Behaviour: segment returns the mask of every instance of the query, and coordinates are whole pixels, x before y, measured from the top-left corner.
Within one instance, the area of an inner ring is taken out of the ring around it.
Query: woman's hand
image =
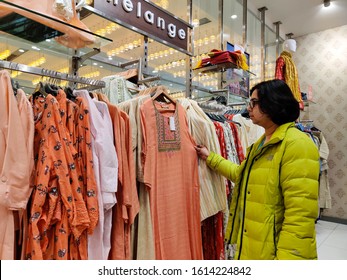
[[[195,145],[195,150],[196,150],[198,155],[201,159],[206,160],[210,153],[208,149],[205,146],[201,145],[197,145],[196,147]]]

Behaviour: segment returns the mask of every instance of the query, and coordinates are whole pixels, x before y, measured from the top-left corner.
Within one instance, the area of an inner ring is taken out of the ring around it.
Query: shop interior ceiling
[[[323,0],[248,0],[248,2],[255,6],[256,9],[263,7],[267,8],[266,14],[271,18],[272,22],[281,21],[280,29],[284,30],[286,35],[288,33],[293,33],[293,38],[312,33],[314,33],[347,24],[347,0],[331,0],[331,5],[326,8],[323,5]]]
[[[253,5],[256,9],[265,6],[269,9],[266,13],[274,22],[279,20],[283,23],[280,27],[289,32],[294,33],[294,37],[331,28],[342,25],[347,24],[347,0],[333,0],[330,9],[323,9],[323,0],[249,0],[249,6]],[[38,66],[43,68],[61,72],[68,72],[73,52],[60,46],[52,40],[51,42],[44,42],[42,47],[39,51],[40,45],[33,45],[28,42],[0,32],[0,57],[9,50],[11,54],[6,60],[29,65]],[[89,15],[82,19],[91,31],[113,40],[113,43],[104,42],[99,45],[104,56],[115,61],[137,59],[143,55],[143,50],[139,47],[144,37],[130,30],[112,23],[95,15]],[[149,65],[154,72],[162,76],[166,75],[171,80],[180,79],[184,82],[186,68],[185,63],[185,55],[159,43],[151,41],[149,48]],[[211,47],[218,48],[217,40],[212,41],[218,27],[218,11],[212,1],[204,1],[204,7],[193,7],[193,12],[199,10],[199,16],[200,21],[199,32],[195,34],[195,42],[200,54],[209,51]],[[99,79],[104,76],[113,74],[121,69],[98,64],[88,59],[79,70],[79,75],[90,78]],[[12,76],[18,79],[21,85],[31,87],[40,80],[40,77],[13,71]],[[186,20],[187,16],[186,12],[177,1],[166,1],[169,7],[170,12]],[[193,60],[194,65],[199,57]],[[83,53],[89,50],[82,50]],[[20,52],[21,48],[25,52]]]

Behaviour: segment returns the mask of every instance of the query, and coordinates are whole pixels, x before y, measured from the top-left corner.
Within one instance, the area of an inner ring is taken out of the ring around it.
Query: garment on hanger
[[[219,260],[224,259],[224,245],[223,222],[223,212],[227,212],[227,199],[224,178],[219,174],[213,171],[206,165],[205,161],[199,160],[198,164],[200,192],[200,206],[202,229],[202,237],[203,255],[205,260]],[[198,144],[202,144],[212,151],[220,153],[220,149],[216,132],[212,121],[208,118],[204,118],[202,109],[197,105],[195,101],[184,98],[181,98],[176,101],[182,105],[186,112],[190,132],[192,136]]]
[[[260,126],[253,124],[253,122],[249,119],[247,119],[241,116],[241,114],[236,114],[231,118],[235,121],[240,124],[241,124],[240,129],[240,140],[244,155],[246,155],[246,151],[249,146],[254,143],[260,138],[260,136],[264,134],[265,130]]]
[[[200,161],[198,166],[199,170],[200,198],[201,220],[205,219],[216,214],[220,211],[225,211],[227,208],[225,187],[224,180],[222,176],[212,171],[203,161]],[[181,104],[186,112],[188,123],[190,133],[197,143],[205,145],[208,149],[220,153],[220,149],[216,132],[213,124],[211,120],[207,118],[204,119],[201,115],[202,110],[197,106],[192,105],[195,101],[182,98],[176,101]],[[200,110],[200,115],[196,112]]]
[[[138,76],[138,69],[135,68],[124,71],[115,73],[117,74],[115,75],[123,78],[134,84],[137,84],[140,79]]]
[[[138,198],[141,203],[138,215],[134,227],[132,239],[132,244],[136,244],[133,249],[133,259],[144,260],[155,259],[155,250],[153,232],[152,219],[150,209],[149,194],[148,189],[143,182],[144,180],[142,154],[142,144],[143,138],[141,126],[140,111],[140,106],[147,100],[151,98],[148,92],[143,97],[140,93],[138,97],[128,100],[117,105],[123,111],[128,114],[131,128],[130,134],[132,141],[132,148],[134,152],[134,158],[138,191]],[[149,90],[147,89],[143,91]]]
[[[329,176],[328,172],[329,168],[328,163],[329,152],[329,148],[326,140],[322,132],[314,132],[313,131],[314,135],[318,135],[318,138],[320,142],[319,145],[319,150],[321,165],[321,173],[319,179],[319,207],[322,209],[331,209],[332,207],[331,191],[330,189]]]
[[[62,121],[57,100],[51,94],[45,97],[39,96],[32,98],[36,131],[35,137],[34,148],[36,162],[35,165],[34,188],[31,200],[30,222],[28,232],[28,239],[26,251],[26,259],[69,259],[71,254],[75,255],[84,254],[80,252],[71,253],[70,241],[79,239],[84,231],[90,226],[90,220],[80,188],[79,179],[77,174],[70,142],[70,136],[65,126]]]
[[[18,86],[16,97],[21,118],[23,126],[23,131],[28,131],[27,138],[27,148],[30,159],[31,157],[30,163],[28,166],[30,175],[30,179],[33,175],[34,165],[34,154],[33,147],[35,127],[32,107],[30,103],[23,90]],[[18,238],[16,246],[18,254],[15,257],[15,259],[24,259],[25,253],[26,243],[27,239],[26,238],[28,231],[28,208],[17,211],[18,215],[15,215],[15,228],[18,232]],[[30,197],[32,189],[32,185],[28,185],[29,191],[28,197]]]
[[[26,208],[32,189],[30,185],[30,180],[33,164],[33,154],[31,146],[33,142],[34,129],[32,115],[32,109],[27,100],[23,99],[22,93],[17,94],[17,101],[13,92],[10,75],[7,71],[3,70],[0,73],[0,129],[4,134],[0,141],[0,176],[2,179],[0,182],[0,259],[5,260],[12,260],[16,259],[15,250],[17,243],[15,236],[16,225],[20,225],[21,219],[23,212]]]
[[[116,195],[117,197],[117,203],[113,209],[111,244],[109,259],[114,260],[132,259],[131,240],[131,230],[134,224],[135,218],[139,211],[139,204],[136,186],[136,182],[135,165],[133,149],[129,116],[124,111],[120,110],[117,106],[107,103],[113,125],[114,135],[114,141],[116,148],[118,160],[120,162],[118,170],[118,187]]]
[[[301,120],[296,123],[296,127],[307,134],[313,141],[316,145],[319,151],[320,159],[320,169],[319,184],[319,188],[318,205],[320,209],[331,209],[332,207],[331,193],[330,189],[329,178],[328,170],[329,170],[328,162],[329,152],[329,148],[326,140],[324,136],[322,131],[317,128],[312,120]]]
[[[132,98],[132,96],[127,87],[126,81],[123,77],[115,75],[113,76],[108,76],[101,79],[101,80],[105,82],[105,87],[101,89],[101,92],[105,94],[109,100],[111,104],[118,104],[127,100],[133,99]]]
[[[198,177],[197,155],[194,148],[196,144],[190,134],[184,110],[180,104],[161,103],[149,98],[140,108],[143,137],[142,158],[144,165],[144,182],[149,191],[152,219],[154,234],[156,259],[192,259],[202,259],[200,216],[200,205]]]
[[[95,175],[98,191],[99,217],[99,222],[93,233],[88,239],[88,258],[92,260],[104,260],[108,259],[111,244],[112,208],[116,202],[116,197],[118,177],[118,161],[116,151],[113,142],[114,137],[113,134],[112,124],[106,103],[91,99],[87,90],[75,90],[74,95],[79,96],[88,101],[89,108],[90,112],[89,116],[91,125],[91,133],[92,135],[91,142],[93,154],[93,159]]]
[[[143,177],[143,163],[141,159],[142,147],[142,141],[143,139],[141,127],[140,110],[141,105],[150,98],[150,95],[145,95],[143,96],[139,95],[138,97],[128,100],[117,105],[120,109],[127,113],[130,119],[131,134],[135,160],[136,166],[136,179],[140,182],[144,182]]]
[[[176,101],[170,97],[166,88],[164,87],[157,87],[155,91],[150,94],[152,99],[158,101],[162,102],[163,103],[169,103],[176,104]]]

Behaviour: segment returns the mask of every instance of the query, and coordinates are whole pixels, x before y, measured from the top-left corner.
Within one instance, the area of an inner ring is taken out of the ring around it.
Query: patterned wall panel
[[[309,116],[314,122],[315,126],[322,131],[327,141],[330,153],[328,161],[329,169],[328,173],[332,200],[332,208],[324,210],[323,216],[343,219],[347,219],[347,25],[296,38],[297,44],[297,50],[293,56],[298,72],[301,91],[308,92],[310,87],[312,87],[314,103],[309,103]]]

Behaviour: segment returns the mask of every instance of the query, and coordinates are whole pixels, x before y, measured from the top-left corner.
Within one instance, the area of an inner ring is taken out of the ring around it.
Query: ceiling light
[[[235,14],[231,16],[232,19],[236,19],[237,17],[237,15]]]
[[[195,27],[199,26],[199,19],[195,18],[194,20],[193,18],[192,25]]]
[[[329,7],[330,5],[330,0],[324,0],[323,4],[324,2],[324,7]]]

